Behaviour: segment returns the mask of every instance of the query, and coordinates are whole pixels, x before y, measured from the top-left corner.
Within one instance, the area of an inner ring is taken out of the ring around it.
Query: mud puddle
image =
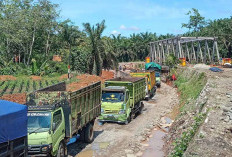
[[[164,156],[163,147],[164,143],[163,138],[167,133],[161,130],[157,130],[152,133],[152,137],[150,138],[148,144],[149,144],[148,148],[145,151],[143,155],[143,157],[152,157],[150,156],[157,157],[162,157]]]
[[[93,143],[92,146],[91,144],[89,148],[85,148],[87,149],[80,152],[80,153],[75,156],[76,157],[92,157],[96,156],[99,151],[103,149],[105,149],[111,144],[108,142],[101,142],[97,143]]]
[[[148,144],[148,146],[144,153],[143,152],[143,157],[152,157],[150,156],[157,157],[163,157],[165,155],[163,149],[164,144],[165,144],[163,139],[167,134],[169,130],[169,127],[172,125],[173,121],[173,120],[168,117],[162,117],[161,119],[161,123],[157,126],[159,127],[154,128],[149,140],[147,144]]]

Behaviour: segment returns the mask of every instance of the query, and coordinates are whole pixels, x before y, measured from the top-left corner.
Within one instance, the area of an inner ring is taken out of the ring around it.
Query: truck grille
[[[40,146],[28,146],[28,153],[40,153],[40,148],[41,150]]]
[[[105,110],[104,113],[109,114],[118,114],[119,111],[117,110]]]

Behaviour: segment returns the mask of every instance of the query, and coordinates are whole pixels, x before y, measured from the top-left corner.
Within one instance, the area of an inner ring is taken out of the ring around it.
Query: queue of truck
[[[130,73],[130,77],[120,77],[108,80],[106,80],[102,88],[101,82],[95,83],[73,92],[66,92],[66,82],[59,83],[36,91],[35,91],[27,95],[27,103],[23,106],[27,105],[27,135],[20,136],[20,138],[24,137],[28,138],[26,143],[24,138],[24,148],[26,145],[28,149],[24,149],[24,155],[27,154],[35,156],[57,156],[59,157],[67,155],[67,144],[71,138],[79,134],[82,141],[89,143],[93,142],[93,128],[95,119],[98,117],[99,122],[103,123],[106,122],[114,122],[127,124],[138,115],[141,113],[144,107],[143,100],[151,98],[156,93],[156,78],[157,74],[154,70],[139,71]],[[7,134],[7,140],[4,141],[0,141],[0,150],[9,139]],[[13,153],[7,150],[3,156],[8,156]],[[4,106],[6,104],[0,104],[0,107]]]

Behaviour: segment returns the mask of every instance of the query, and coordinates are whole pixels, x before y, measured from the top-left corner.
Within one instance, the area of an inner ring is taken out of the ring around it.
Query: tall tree
[[[96,26],[92,26],[88,23],[85,23],[83,24],[85,31],[87,34],[90,40],[91,46],[92,51],[91,49],[90,64],[91,62],[89,69],[90,74],[93,74],[91,73],[96,72],[96,75],[101,75],[102,67],[102,65],[101,52],[105,51],[104,50],[104,48],[102,40],[102,34],[105,28],[106,28],[105,24],[105,20],[104,19],[101,23],[97,23]]]
[[[188,28],[189,30],[198,31],[204,27],[205,25],[206,27],[207,21],[206,23],[205,17],[201,16],[198,10],[199,9],[191,8],[193,9],[189,11],[186,15],[189,15],[189,22],[185,24],[184,22],[182,25],[182,27]]]

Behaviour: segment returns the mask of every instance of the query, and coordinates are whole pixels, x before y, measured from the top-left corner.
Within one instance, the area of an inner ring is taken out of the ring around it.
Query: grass
[[[187,111],[189,112],[193,111],[197,109],[196,105],[193,105],[196,100],[199,96],[201,92],[206,84],[207,80],[205,73],[198,73],[195,71],[189,73],[188,71],[182,71],[177,74],[177,79],[175,82],[176,87],[177,85],[178,91],[179,93],[180,91],[180,102],[181,106],[180,110],[181,112],[178,118],[180,118],[184,115],[185,115]],[[201,113],[194,117],[194,121],[190,128],[186,131],[182,133],[181,137],[175,140],[174,145],[174,149],[170,156],[173,157],[182,157],[184,153],[187,149],[189,144],[195,135],[206,116],[206,113]],[[201,112],[205,104],[200,104],[199,108]]]
[[[175,82],[175,84],[178,88],[178,91],[181,93],[180,98],[181,103],[188,103],[188,102],[196,99],[197,98],[204,87],[207,81],[207,80],[204,73],[199,73],[201,74],[194,73],[189,77],[185,77],[183,73],[182,72],[179,76],[178,74],[178,78]]]
[[[194,122],[190,129],[182,133],[181,137],[174,142],[174,150],[171,155],[171,157],[179,157],[183,156],[184,153],[187,149],[189,144],[192,140],[198,130],[198,129],[204,120],[206,116],[206,113],[202,114],[198,114],[198,115],[194,117]]]

